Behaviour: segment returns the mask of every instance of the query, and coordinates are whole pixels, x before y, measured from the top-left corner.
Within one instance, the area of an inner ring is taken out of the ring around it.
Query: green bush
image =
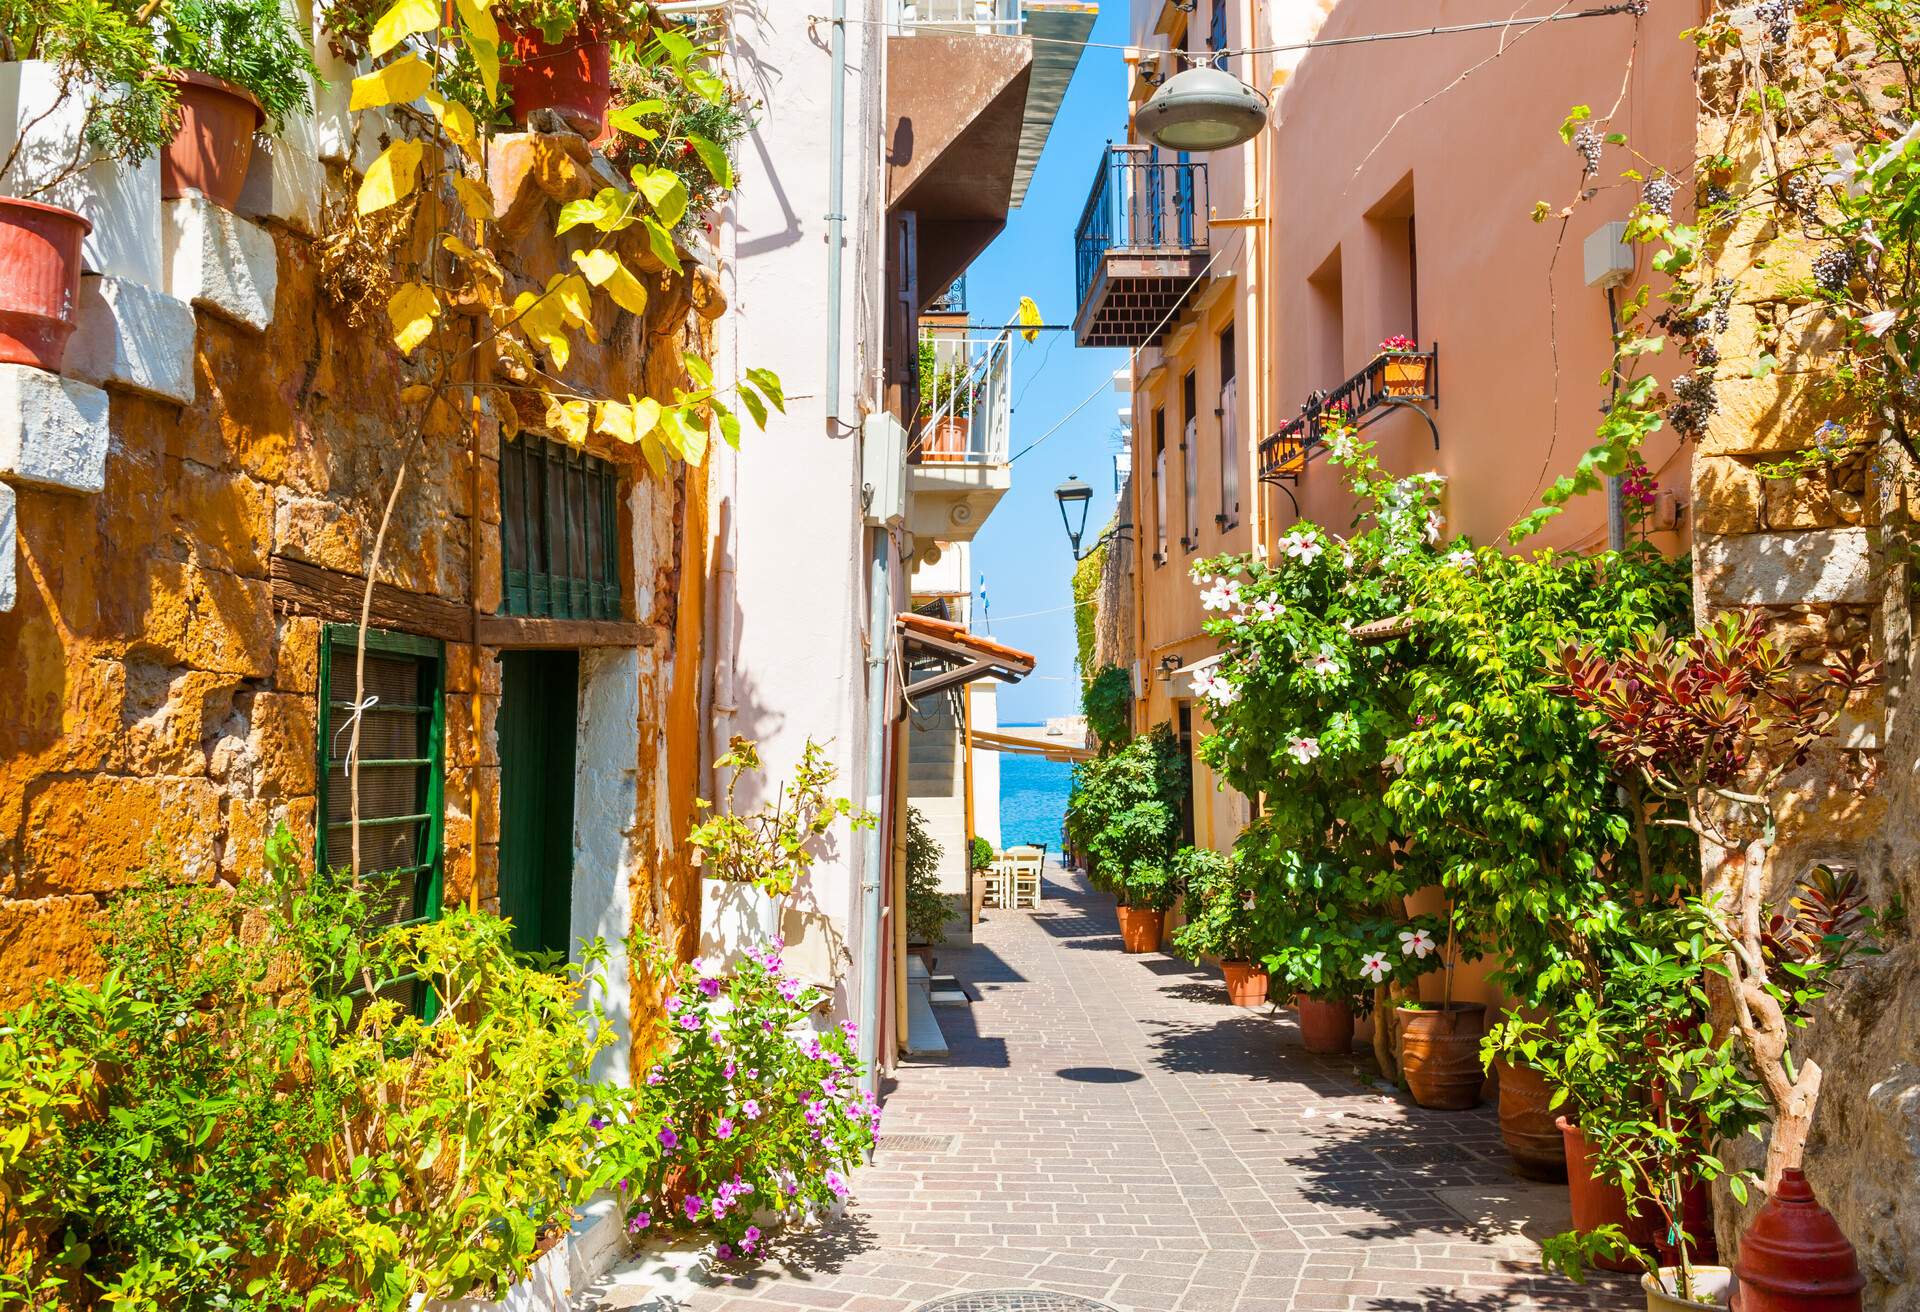
[[[81,96],[86,107],[83,135],[87,149],[45,179],[48,185],[80,171],[96,160],[138,162],[171,140],[175,93],[139,5],[125,0],[0,0],[0,58],[8,61],[45,60],[56,66],[60,101]],[[18,161],[1,154],[7,175]],[[47,161],[35,161],[37,179]]]
[[[1204,848],[1183,848],[1174,857],[1173,872],[1181,886],[1185,921],[1171,936],[1174,949],[1196,963],[1205,956],[1226,960],[1251,960],[1264,955],[1266,928],[1261,922],[1263,908],[1255,899],[1254,885],[1246,877],[1246,868],[1231,855]]]
[[[944,849],[929,833],[924,815],[918,808],[909,806],[907,813],[906,859],[906,920],[909,943],[932,945],[941,941],[945,925],[952,911],[951,904],[938,887],[938,867]]]
[[[310,79],[318,76],[305,38],[296,30],[279,0],[171,0],[162,10],[162,56],[171,66],[225,79],[251,93],[265,112],[267,130],[278,133],[287,118],[311,111]]]
[[[1181,844],[1184,808],[1190,785],[1190,770],[1183,750],[1164,724],[1109,755],[1076,765],[1066,816],[1067,835],[1074,848],[1085,855],[1095,885],[1113,894],[1122,906],[1165,910],[1177,901],[1180,889],[1172,861]]]
[[[989,868],[995,859],[995,852],[991,843],[984,836],[974,835],[970,842],[969,861],[969,869],[976,872]]]
[[[1125,669],[1110,665],[1103,668],[1088,680],[1082,692],[1082,710],[1087,719],[1089,729],[1102,752],[1110,752],[1126,744],[1131,736],[1132,688],[1131,677]]]
[[[721,52],[713,41],[696,41],[688,51],[685,37],[679,31],[655,32],[643,40],[617,42],[611,52],[612,97],[623,108],[609,117],[614,136],[604,150],[623,174],[636,167],[667,170],[679,178],[687,194],[687,206],[678,226],[685,229],[702,222],[734,187],[737,144],[754,128],[753,106],[710,68]]]

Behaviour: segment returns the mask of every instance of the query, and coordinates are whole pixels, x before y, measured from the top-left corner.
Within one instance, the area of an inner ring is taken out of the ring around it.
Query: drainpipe
[[[1623,475],[1608,475],[1606,481],[1608,520],[1608,546],[1610,551],[1623,552],[1626,545],[1626,525]],[[1616,296],[1614,286],[1608,286],[1605,291],[1612,340],[1617,343],[1620,329]],[[1620,377],[1617,361],[1611,375],[1609,412],[1618,396]]]
[[[830,437],[839,434],[841,396],[842,249],[844,238],[844,171],[846,48],[846,0],[834,0],[831,39],[829,177],[828,242],[826,418]]]
[[[861,877],[862,912],[860,1024],[858,1054],[866,1070],[869,1091],[877,1097],[879,1088],[878,1041],[880,1022],[882,883],[884,827],[880,822],[886,795],[884,780],[886,730],[889,719],[886,702],[891,634],[889,559],[890,533],[884,527],[875,532],[872,554],[867,647],[867,751],[866,755],[867,809],[876,822],[865,831],[862,846]]]

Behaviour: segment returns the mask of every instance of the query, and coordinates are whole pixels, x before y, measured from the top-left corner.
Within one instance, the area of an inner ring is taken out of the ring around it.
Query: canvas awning
[[[1084,739],[1049,734],[1044,726],[1007,726],[996,730],[971,729],[969,739],[971,746],[1010,754],[1037,756],[1053,761],[1072,762],[1092,759],[1094,752]]]
[[[963,625],[912,612],[897,615],[897,628],[903,651],[909,662],[929,659],[947,667],[926,673],[915,679],[910,671],[906,697],[915,699],[987,677],[1015,684],[1033,671],[1037,659],[1032,655],[969,632]]]

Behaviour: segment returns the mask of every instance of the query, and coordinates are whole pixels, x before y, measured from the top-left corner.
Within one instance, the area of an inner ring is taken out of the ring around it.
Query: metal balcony
[[[1144,145],[1109,145],[1101,160],[1076,232],[1077,311],[1074,335],[1079,346],[1137,347],[1158,342],[1171,324],[1176,309],[1207,266],[1209,258],[1207,165],[1183,158],[1162,159],[1158,148]]]
[[[922,358],[930,356],[931,385],[922,390],[918,420],[908,450],[909,527],[916,537],[929,542],[971,540],[1010,486],[1009,443],[1011,416],[1011,342],[1014,329],[1011,325],[995,332],[947,328],[922,333]]]
[[[1438,402],[1438,344],[1426,352],[1392,351],[1380,353],[1363,369],[1334,388],[1313,393],[1293,420],[1260,442],[1259,450],[1259,479],[1264,482],[1294,481],[1323,446],[1326,430],[1342,424],[1361,430],[1396,410],[1410,410],[1420,415],[1431,431],[1436,450],[1440,444],[1437,424],[1427,409]]]

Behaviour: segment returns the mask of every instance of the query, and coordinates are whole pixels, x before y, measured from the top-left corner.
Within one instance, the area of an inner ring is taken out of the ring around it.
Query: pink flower
[[[636,1213],[629,1223],[628,1228],[630,1233],[636,1233],[650,1226],[650,1213],[644,1210]]]
[[[663,1126],[658,1134],[658,1141],[668,1153],[673,1152],[680,1145],[680,1139],[675,1130],[669,1126]]]
[[[656,1086],[665,1082],[665,1075],[660,1065],[654,1065],[649,1071],[645,1082],[651,1086]]]
[[[690,1195],[685,1198],[683,1206],[686,1216],[689,1221],[697,1219],[701,1215],[704,1205],[703,1200],[697,1195]]]
[[[690,1010],[679,1015],[678,1024],[683,1030],[690,1031],[698,1030],[700,1026],[700,1021],[697,1015]]]
[[[849,1190],[846,1180],[838,1171],[829,1168],[825,1173],[825,1181],[828,1187],[837,1198],[844,1199],[848,1196]]]
[[[722,1117],[716,1122],[715,1131],[717,1137],[724,1140],[730,1138],[734,1131],[734,1123],[730,1118]]]
[[[749,1099],[742,1104],[741,1111],[747,1120],[757,1120],[761,1114],[761,1109],[757,1100]]]

